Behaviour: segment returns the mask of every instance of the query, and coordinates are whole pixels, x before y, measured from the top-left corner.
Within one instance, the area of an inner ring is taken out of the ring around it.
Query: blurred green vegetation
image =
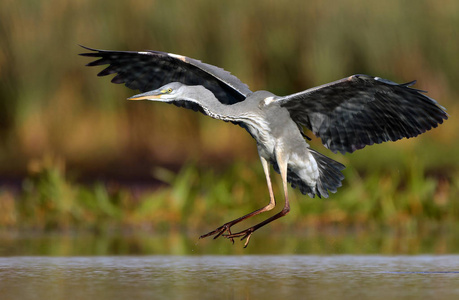
[[[154,230],[210,230],[227,221],[260,207],[268,202],[267,188],[253,141],[241,128],[172,106],[148,103],[128,103],[123,100],[136,92],[95,76],[100,69],[83,67],[90,60],[76,55],[82,51],[77,44],[104,49],[131,50],[151,49],[183,54],[225,68],[249,84],[252,90],[267,89],[279,95],[288,94],[357,73],[366,73],[400,82],[418,79],[416,87],[425,90],[447,108],[450,118],[443,125],[417,138],[368,147],[351,155],[333,155],[313,139],[312,147],[346,164],[344,186],[328,200],[310,199],[291,189],[292,210],[289,216],[273,224],[272,228],[320,228],[327,225],[373,228],[388,227],[414,232],[425,227],[457,226],[459,222],[458,191],[459,187],[459,152],[457,110],[459,67],[459,2],[451,0],[399,1],[260,1],[140,1],[26,1],[3,0],[0,6],[0,216],[0,228],[9,229],[61,230],[82,229],[101,231],[122,228]],[[280,178],[273,174],[278,202],[282,202]]]
[[[2,205],[0,220],[2,225],[23,229],[32,228],[41,230],[54,229],[87,229],[96,231],[118,229],[120,224],[132,229],[161,230],[183,230],[196,231],[213,224],[236,218],[267,203],[267,193],[261,168],[254,164],[235,163],[223,172],[201,169],[192,164],[185,165],[176,175],[165,169],[157,169],[155,173],[160,178],[168,182],[167,186],[137,193],[133,188],[123,188],[96,183],[88,185],[79,184],[65,177],[58,163],[47,160],[42,165],[39,172],[23,180],[19,199],[14,200],[14,195],[4,190],[0,197]],[[378,228],[382,226],[393,227],[408,232],[421,229],[456,224],[459,211],[459,202],[454,200],[459,196],[459,174],[453,174],[454,182],[449,182],[447,178],[439,178],[434,175],[425,174],[422,164],[409,158],[405,167],[381,173],[377,171],[362,175],[350,168],[344,171],[347,179],[337,195],[329,199],[305,199],[300,193],[292,193],[292,212],[279,223],[290,228],[319,228],[324,225],[330,225],[357,228],[363,227]],[[281,199],[282,194],[280,177],[274,179],[277,199]]]

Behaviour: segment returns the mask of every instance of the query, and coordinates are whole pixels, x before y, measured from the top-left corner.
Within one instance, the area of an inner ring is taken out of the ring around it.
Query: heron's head
[[[167,84],[155,90],[150,91],[130,97],[128,100],[145,100],[162,101],[166,101],[175,99],[180,95],[181,91],[181,90],[184,85],[178,82],[173,82],[168,84]]]

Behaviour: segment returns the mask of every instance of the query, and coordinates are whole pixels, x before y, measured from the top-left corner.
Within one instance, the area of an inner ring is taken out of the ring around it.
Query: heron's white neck
[[[212,118],[227,121],[241,123],[245,124],[244,128],[246,128],[249,132],[257,141],[263,141],[269,139],[265,134],[271,131],[264,117],[263,118],[262,112],[259,108],[257,103],[251,103],[250,99],[230,105],[223,104],[217,99],[213,93],[202,86],[188,86],[187,97],[185,100],[193,102],[201,106],[206,114]],[[255,108],[257,112],[253,111]]]
[[[239,105],[235,104],[231,105],[227,105],[220,102],[211,91],[202,86],[188,86],[187,96],[186,100],[193,102],[201,106],[206,114],[211,117],[217,119],[227,121],[242,121],[241,118],[244,112],[238,110]]]

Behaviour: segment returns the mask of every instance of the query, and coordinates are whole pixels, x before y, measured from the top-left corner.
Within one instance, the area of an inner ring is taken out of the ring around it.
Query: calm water
[[[246,255],[236,256],[100,256],[78,257],[45,257],[41,256],[9,257],[0,258],[0,299],[184,299],[381,299],[459,299],[459,256],[354,256],[350,255],[326,256],[299,255],[295,256]]]

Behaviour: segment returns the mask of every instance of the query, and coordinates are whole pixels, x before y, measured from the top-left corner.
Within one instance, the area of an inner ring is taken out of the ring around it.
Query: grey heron
[[[79,55],[98,58],[86,65],[90,66],[107,65],[97,76],[116,74],[111,81],[115,83],[124,83],[129,89],[140,90],[141,94],[133,96],[128,100],[149,100],[169,103],[197,111],[213,118],[234,123],[246,129],[255,140],[267,183],[270,203],[261,208],[229,222],[199,238],[225,236],[234,243],[234,238],[240,237],[247,246],[253,233],[265,225],[289,213],[288,184],[311,197],[328,197],[330,192],[334,194],[344,178],[342,172],[345,166],[310,148],[303,130],[308,129],[321,140],[324,146],[334,152],[352,152],[372,144],[414,137],[437,126],[448,118],[444,108],[422,91],[410,87],[416,81],[400,84],[381,78],[364,75],[355,75],[287,96],[278,96],[266,91],[253,92],[235,76],[220,68],[185,56],[156,51],[110,51],[82,47],[90,51]],[[270,177],[270,164],[282,179],[285,203],[282,210],[260,223],[236,233],[231,232],[232,226],[255,215],[272,210],[276,204]]]

